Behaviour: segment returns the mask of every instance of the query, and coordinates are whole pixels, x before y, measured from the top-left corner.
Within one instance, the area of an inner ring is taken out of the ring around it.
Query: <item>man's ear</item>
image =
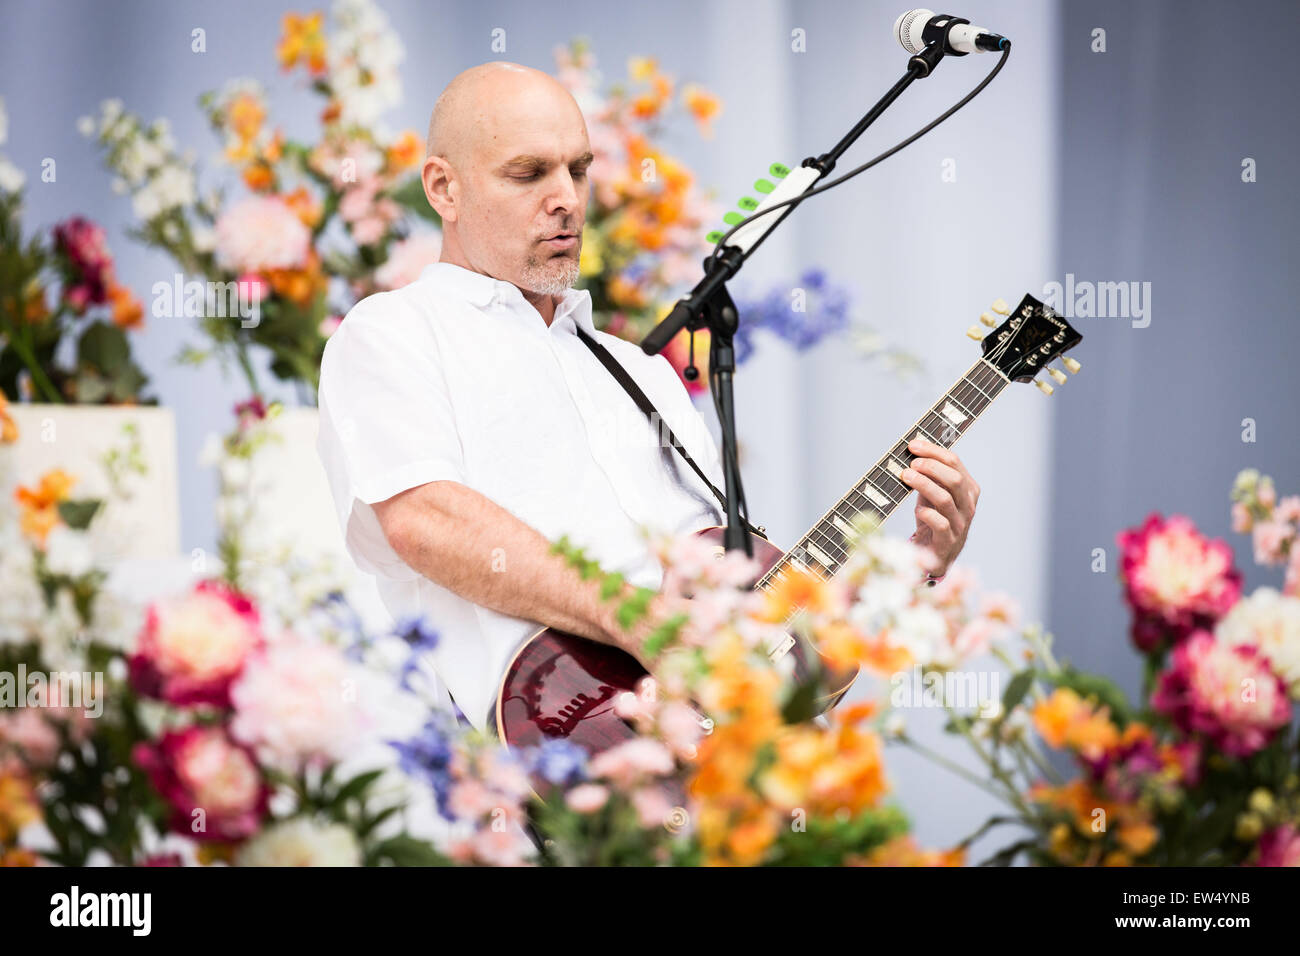
[[[454,172],[446,159],[438,156],[428,156],[425,161],[422,171],[422,182],[425,195],[431,206],[444,221],[454,222],[457,218],[457,210],[456,201],[459,191],[453,180]]]

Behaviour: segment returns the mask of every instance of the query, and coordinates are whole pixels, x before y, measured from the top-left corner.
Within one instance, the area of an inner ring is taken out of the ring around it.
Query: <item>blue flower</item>
[[[409,776],[429,784],[434,792],[439,813],[450,822],[456,819],[450,811],[448,805],[452,781],[450,767],[453,754],[451,739],[439,715],[433,715],[423,726],[417,735],[405,741],[389,740],[389,744],[398,752],[400,769]]]
[[[802,351],[831,335],[846,330],[849,325],[849,295],[845,288],[831,284],[822,270],[810,269],[802,273],[794,285],[778,284],[759,297],[742,302],[738,307],[742,318],[742,331],[748,332],[761,327],[769,330]],[[743,349],[737,334],[737,361],[741,361],[752,352],[752,344],[746,339]],[[793,293],[797,289],[802,290],[801,310],[796,311]]]
[[[423,656],[436,648],[439,641],[438,634],[428,624],[425,618],[419,616],[405,619],[399,623],[395,632],[410,647],[399,673],[399,683],[402,688],[409,691],[413,689],[410,684],[411,675],[420,672]]]
[[[549,738],[539,745],[528,750],[526,754],[526,763],[531,771],[553,785],[562,786],[575,783],[585,778],[588,755],[584,749],[565,738]]]

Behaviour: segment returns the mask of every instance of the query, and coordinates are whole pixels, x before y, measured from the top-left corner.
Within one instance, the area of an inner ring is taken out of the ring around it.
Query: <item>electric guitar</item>
[[[982,355],[888,452],[824,514],[790,551],[783,552],[764,538],[752,534],[753,554],[764,570],[752,586],[764,589],[791,567],[830,578],[848,557],[854,519],[866,513],[882,524],[913,490],[898,477],[916,456],[907,451],[908,442],[918,436],[946,448],[951,447],[1011,381],[1032,383],[1049,396],[1054,387],[1035,377],[1043,369],[1059,385],[1067,379],[1064,373],[1047,365],[1080,342],[1082,337],[1060,315],[1027,294],[1012,313],[1000,298],[991,306],[993,313],[1008,316],[1001,324],[990,312],[980,315],[984,326],[997,328],[991,333],[973,324],[966,334],[982,343]],[[497,696],[496,717],[498,737],[512,747],[534,746],[547,738],[568,738],[594,755],[636,735],[613,708],[619,694],[632,690],[647,673],[632,656],[616,648],[547,627],[530,636],[508,664]],[[814,646],[790,633],[769,655],[775,660],[789,653],[793,657],[796,680],[807,680],[814,667],[824,667]],[[853,683],[857,673],[832,675],[827,667],[822,673],[831,679],[832,690],[817,701],[818,712],[832,708]],[[696,532],[714,542],[722,554],[725,528],[713,527]],[[1072,357],[1062,357],[1062,364],[1073,374],[1081,367]]]

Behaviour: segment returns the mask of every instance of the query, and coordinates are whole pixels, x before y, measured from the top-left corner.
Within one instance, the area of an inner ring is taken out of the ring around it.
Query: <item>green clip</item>
[[[734,226],[743,221],[745,217],[736,212],[729,212],[724,215],[724,222],[730,226]]]
[[[752,212],[752,211],[756,210],[759,204],[757,200],[752,197],[746,196],[740,199],[737,205],[740,209]]]
[[[790,173],[790,168],[783,164],[779,163],[773,163],[769,169],[769,174],[778,179],[783,178]]]
[[[754,189],[759,192],[765,194],[772,192],[775,187],[773,183],[765,179],[759,179],[754,184]]]
[[[708,242],[716,245],[722,238],[724,234],[721,230],[716,230],[706,234],[706,239]]]

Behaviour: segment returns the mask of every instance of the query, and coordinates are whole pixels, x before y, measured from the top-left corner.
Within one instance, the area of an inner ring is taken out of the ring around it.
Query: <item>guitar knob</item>
[[[1079,372],[1081,365],[1078,361],[1071,357],[1067,356],[1062,358],[1062,362],[1072,375]]]
[[[1035,379],[1034,382],[1035,386],[1039,388],[1045,395],[1051,395],[1054,390],[1052,386],[1040,380]]]
[[[971,325],[966,332],[967,336],[976,341],[982,341],[986,333],[979,325]]]
[[[986,312],[980,314],[980,321],[985,325],[989,327],[995,327],[998,323],[995,317]]]
[[[1050,376],[1059,384],[1064,384],[1067,380],[1066,374],[1057,369],[1049,367],[1047,370]]]
[[[1010,310],[1005,300],[998,298],[992,303],[991,307],[992,311],[1001,315],[1008,315]]]

